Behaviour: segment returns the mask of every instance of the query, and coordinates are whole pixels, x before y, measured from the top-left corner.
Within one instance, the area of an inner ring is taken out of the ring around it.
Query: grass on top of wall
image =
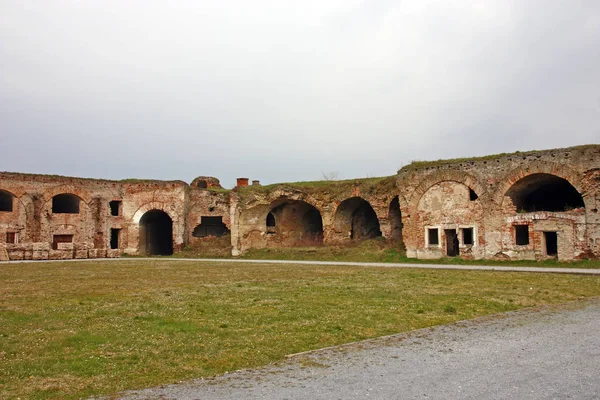
[[[209,263],[157,259],[139,260],[4,264],[0,268],[0,399],[75,399],[217,375],[229,371],[263,365],[283,359],[287,354],[422,328],[527,307],[564,302],[598,295],[600,277],[570,275],[380,268],[368,267]]]

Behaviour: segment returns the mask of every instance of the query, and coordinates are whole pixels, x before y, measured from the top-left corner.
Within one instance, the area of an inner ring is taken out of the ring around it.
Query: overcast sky
[[[600,143],[600,1],[504,0],[482,1],[226,0],[204,1],[110,0],[52,1],[0,0],[0,170],[118,179],[129,177],[190,180],[199,175],[217,176],[225,187],[232,187],[237,176],[260,180],[264,183],[321,179],[323,173],[338,172],[339,178],[391,175],[411,160],[425,160]]]

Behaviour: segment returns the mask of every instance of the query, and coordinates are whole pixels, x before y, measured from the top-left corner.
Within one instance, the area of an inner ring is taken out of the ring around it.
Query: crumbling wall
[[[557,232],[558,259],[568,260],[591,256],[600,257],[598,237],[599,220],[597,198],[600,188],[597,170],[600,166],[600,146],[590,145],[570,148],[500,155],[461,160],[444,160],[436,162],[418,162],[402,168],[398,174],[397,185],[400,193],[403,222],[403,234],[409,257],[432,258],[444,256],[444,249],[426,245],[427,226],[438,226],[443,230],[454,220],[458,224],[473,224],[477,230],[478,251],[471,254],[475,258],[540,259],[547,257],[543,232]],[[564,180],[580,195],[584,206],[548,212],[538,212],[519,209],[513,202],[511,188],[546,183],[555,184]],[[457,197],[465,199],[465,189],[459,194],[449,188],[461,185],[472,190],[478,198],[468,207],[458,204],[445,207],[446,211],[440,213],[435,211],[436,204],[422,200],[430,188],[441,191],[439,201],[454,202]],[[527,245],[516,245],[515,225],[530,225],[530,239]],[[532,179],[534,175],[542,177],[551,176],[552,180]],[[442,237],[440,246],[445,245]],[[457,213],[462,213],[460,219]]]
[[[397,194],[394,177],[330,182],[306,182],[255,187],[240,187],[233,191],[231,200],[232,222],[232,238],[233,254],[237,255],[251,248],[317,245],[322,241],[325,245],[353,240],[351,233],[353,213],[361,203],[366,203],[375,215],[375,224],[378,224],[378,229],[368,224],[360,226],[377,235],[380,233],[389,238],[393,229],[390,220],[390,205]],[[274,226],[268,226],[267,219],[270,213]],[[353,199],[349,207],[344,207],[344,202]],[[322,219],[319,227],[318,215]],[[307,218],[313,222],[307,224]],[[360,218],[355,213],[354,218]]]
[[[188,185],[180,181],[127,180],[117,181],[0,172],[0,256],[15,259],[45,259],[114,257],[123,253],[143,254],[153,237],[153,229],[169,229],[170,234],[155,240],[168,241],[150,248],[178,250],[207,236],[231,233],[232,254],[238,255],[250,248],[332,244],[363,240],[380,235],[396,242],[404,242],[408,257],[429,258],[456,256],[468,258],[537,259],[552,257],[567,260],[589,257],[600,258],[600,144],[571,148],[498,155],[467,159],[411,163],[392,177],[330,181],[289,183],[261,186],[257,181],[250,187],[243,178],[233,191],[223,190],[217,178],[201,176]],[[60,198],[65,202],[54,211],[53,200]],[[151,224],[160,219],[165,223],[157,227]]]
[[[13,211],[0,213],[0,237],[4,243],[8,240],[7,234],[16,233],[16,238],[13,243],[5,243],[10,259],[59,259],[117,257],[124,252],[135,254],[139,253],[139,219],[144,211],[155,209],[167,210],[174,220],[174,247],[179,248],[184,244],[185,226],[185,189],[187,185],[183,182],[139,181],[115,181],[0,172],[0,190],[10,192],[13,196]],[[78,200],[78,211],[63,213],[53,209],[53,198],[64,194]],[[116,202],[116,207],[111,207],[110,202]]]

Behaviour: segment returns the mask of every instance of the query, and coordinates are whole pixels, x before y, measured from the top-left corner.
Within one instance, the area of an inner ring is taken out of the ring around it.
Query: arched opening
[[[312,208],[304,214],[302,219],[304,228],[303,238],[312,241],[317,242],[321,242],[323,238],[323,229],[322,218],[320,212],[316,208]]]
[[[303,201],[293,200],[282,202],[277,201],[278,205],[271,209],[266,218],[267,231],[270,235],[272,240],[279,242],[280,245],[305,245],[318,244],[322,243],[323,237],[323,229],[322,216],[318,209],[310,204]]]
[[[275,234],[276,232],[276,223],[275,218],[272,212],[267,213],[266,222],[266,230],[267,234]]]
[[[390,223],[391,229],[390,236],[390,240],[397,242],[402,242],[402,229],[403,227],[401,213],[399,202],[399,196],[395,196],[392,200],[389,206],[389,211],[388,216]]]
[[[478,199],[478,195],[477,194],[472,188],[469,188],[469,199],[470,201],[474,201]]]
[[[526,212],[545,211],[562,212],[577,208],[585,208],[583,199],[580,193],[566,180],[554,175],[542,173],[538,173],[524,177],[514,184],[506,193],[511,199],[518,212]]]
[[[227,227],[222,220],[222,216],[201,216],[201,223],[197,225],[192,234],[193,237],[205,237],[210,236],[219,237],[231,233]]]
[[[275,219],[274,215],[270,212],[269,212],[266,218],[266,224],[267,228],[275,227]]]
[[[349,238],[353,240],[363,240],[381,236],[381,232],[378,217],[370,204],[365,200],[359,197],[353,197],[340,203],[336,212],[334,225],[337,231],[347,233]]]
[[[1,190],[0,191],[0,211],[5,212],[12,212],[13,210],[13,197],[14,197],[11,193]]]
[[[52,198],[52,213],[57,214],[78,214],[80,211],[80,198],[72,194],[58,194]]]
[[[203,189],[208,187],[207,181],[205,180],[198,180],[197,185],[198,188],[202,188]]]
[[[140,230],[139,234],[140,246],[140,255],[171,255],[173,252],[172,227],[172,220],[166,212],[159,210],[152,210],[145,213],[140,220]]]

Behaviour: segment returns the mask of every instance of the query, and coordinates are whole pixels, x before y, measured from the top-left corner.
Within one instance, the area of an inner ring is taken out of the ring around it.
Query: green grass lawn
[[[106,262],[0,264],[0,398],[45,399],[77,398],[175,382],[186,379],[213,375],[281,360],[286,354],[421,328],[525,307],[564,302],[600,294],[600,277],[570,275],[347,267],[179,262],[158,259],[151,261],[133,260]]]

